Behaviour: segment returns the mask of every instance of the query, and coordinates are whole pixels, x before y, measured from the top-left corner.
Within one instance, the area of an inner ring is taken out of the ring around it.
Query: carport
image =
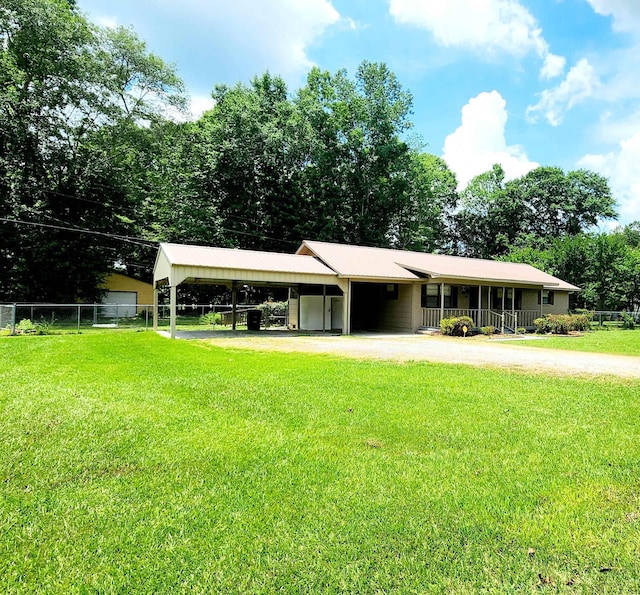
[[[177,286],[183,283],[223,285],[231,289],[234,329],[237,298],[236,291],[240,285],[293,287],[306,286],[337,286],[342,292],[342,334],[350,334],[350,282],[346,279],[340,279],[335,272],[313,256],[275,253],[268,252],[161,243],[158,252],[154,268],[153,297],[153,329],[158,330],[158,293],[160,288],[169,286],[170,306],[170,336],[174,339],[176,331],[177,299]],[[324,290],[323,297],[328,293]]]

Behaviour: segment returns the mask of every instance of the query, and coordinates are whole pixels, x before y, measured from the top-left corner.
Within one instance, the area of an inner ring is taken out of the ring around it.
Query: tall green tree
[[[75,3],[58,0],[5,0],[0,11],[0,205],[4,240],[0,248],[0,299],[73,301],[78,298],[95,299],[100,278],[121,255],[122,240],[112,236],[136,232],[131,220],[137,206],[129,201],[122,164],[127,161],[117,155],[126,152],[123,130],[148,122],[160,114],[160,106],[180,106],[183,100],[181,85],[172,68],[164,66],[158,58],[150,55],[129,29],[103,30],[89,24],[75,9]],[[88,235],[79,232],[88,229],[103,235]]]
[[[457,183],[455,175],[442,158],[428,153],[411,153],[408,157],[409,165],[406,169],[406,184],[405,195],[395,214],[395,221],[389,233],[393,246],[399,248],[425,252],[440,251],[451,251],[451,220],[458,202]]]

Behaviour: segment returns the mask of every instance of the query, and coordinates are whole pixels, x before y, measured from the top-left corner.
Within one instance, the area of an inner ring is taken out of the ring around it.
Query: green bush
[[[553,315],[549,314],[535,320],[534,323],[537,333],[542,334],[565,334],[576,331],[585,331],[590,329],[590,323],[589,316],[582,314],[561,314]]]
[[[35,324],[29,319],[22,319],[15,327],[17,334],[24,334],[35,333],[37,329]]]
[[[487,325],[489,326],[484,326],[480,328],[481,333],[488,336],[496,333],[496,328],[491,325]]]
[[[622,312],[619,321],[619,325],[622,329],[626,329],[631,330],[635,329],[636,324],[636,320],[632,314],[626,312]]]
[[[443,335],[456,336],[464,336],[465,334],[463,327],[467,327],[467,333],[470,331],[474,324],[472,318],[465,316],[459,317],[442,318],[440,325],[441,331]]]
[[[222,320],[222,315],[216,312],[210,311],[200,316],[199,321],[201,325],[208,325],[213,326],[221,324]]]

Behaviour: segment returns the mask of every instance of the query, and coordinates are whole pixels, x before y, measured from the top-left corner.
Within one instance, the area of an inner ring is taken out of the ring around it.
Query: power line
[[[158,242],[122,235],[114,234],[92,230],[69,227],[19,220],[0,217],[0,222],[12,223],[58,230],[95,235],[115,239],[150,248],[157,248]]]

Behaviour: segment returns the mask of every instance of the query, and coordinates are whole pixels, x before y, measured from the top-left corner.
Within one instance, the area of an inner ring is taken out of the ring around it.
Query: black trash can
[[[247,312],[247,329],[250,331],[259,331],[261,323],[261,314],[262,314],[260,310],[251,310]]]

